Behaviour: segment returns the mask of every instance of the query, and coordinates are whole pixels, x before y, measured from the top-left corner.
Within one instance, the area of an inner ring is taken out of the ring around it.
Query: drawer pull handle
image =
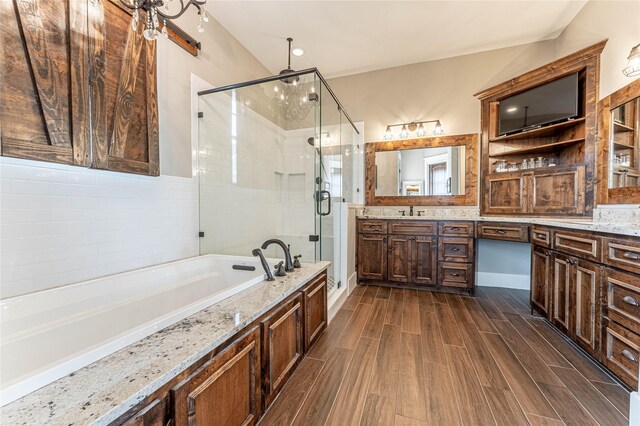
[[[450,250],[455,252],[459,252],[460,250],[459,248],[453,247],[455,248],[451,248]]]
[[[451,227],[450,229],[453,231],[457,231],[461,229],[458,227]]]
[[[456,277],[460,275],[459,273],[449,273],[450,276],[454,276]]]
[[[537,233],[536,236],[538,238],[545,239],[546,241],[546,234]]]
[[[619,353],[629,360],[633,362],[637,362],[638,360],[636,356],[630,351],[628,349],[624,349]]]
[[[631,296],[624,296],[622,300],[626,303],[633,306],[639,306],[639,304],[637,300]]]
[[[639,255],[636,253],[628,252],[626,252],[622,255],[626,258],[636,260],[640,260],[640,255]]]
[[[504,230],[497,230],[496,233],[501,234],[505,234],[508,232]]]

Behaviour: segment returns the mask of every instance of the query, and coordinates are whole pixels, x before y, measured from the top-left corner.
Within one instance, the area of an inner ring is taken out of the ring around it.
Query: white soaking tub
[[[25,295],[0,301],[0,352],[1,404],[5,405],[27,394],[155,332],[264,280],[264,272],[258,258],[220,255],[205,255]],[[233,265],[242,265],[256,270],[236,270]],[[268,264],[272,265],[276,262],[270,259]]]

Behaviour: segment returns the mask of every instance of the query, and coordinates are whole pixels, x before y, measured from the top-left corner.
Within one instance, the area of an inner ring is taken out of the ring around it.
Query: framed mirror
[[[477,148],[478,136],[473,134],[370,143],[366,145],[365,161],[366,173],[366,204],[370,206],[435,206],[439,205],[460,206],[477,205]]]
[[[598,204],[631,204],[640,203],[640,78],[600,101],[599,106],[599,177]]]

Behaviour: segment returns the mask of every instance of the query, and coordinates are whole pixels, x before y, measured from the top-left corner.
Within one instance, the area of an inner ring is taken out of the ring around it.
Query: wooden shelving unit
[[[607,41],[603,41],[477,94],[482,103],[481,114],[482,140],[481,175],[481,213],[487,215],[566,216],[591,216],[594,204],[594,181],[596,150],[596,102],[598,98],[599,56]],[[565,121],[509,135],[498,135],[500,102],[513,95],[550,82],[573,73],[578,73],[579,102],[578,117]],[[513,166],[536,157],[546,157],[555,167],[528,169],[505,172],[496,172],[498,161],[505,161]]]

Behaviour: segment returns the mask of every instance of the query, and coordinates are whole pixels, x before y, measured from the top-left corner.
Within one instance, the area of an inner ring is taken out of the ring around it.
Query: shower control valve
[[[299,258],[303,257],[302,256],[300,253],[299,255],[295,255],[294,258],[293,267],[296,268],[301,268],[301,264]]]

